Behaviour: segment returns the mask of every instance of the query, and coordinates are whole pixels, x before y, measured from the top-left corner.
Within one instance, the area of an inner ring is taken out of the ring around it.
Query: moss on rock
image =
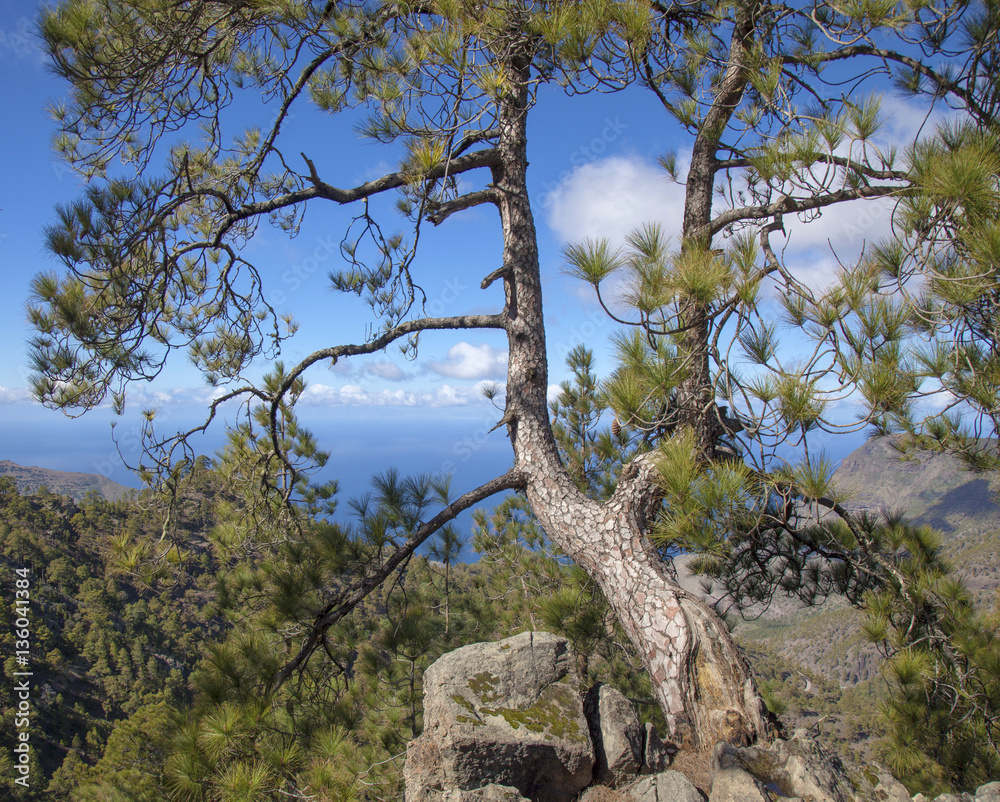
[[[524,709],[510,708],[482,708],[481,713],[504,718],[512,729],[516,730],[523,726],[528,731],[544,735],[547,740],[562,739],[577,741],[585,739],[586,735],[578,720],[576,709],[579,705],[574,689],[565,684],[560,683],[544,689],[534,704]]]

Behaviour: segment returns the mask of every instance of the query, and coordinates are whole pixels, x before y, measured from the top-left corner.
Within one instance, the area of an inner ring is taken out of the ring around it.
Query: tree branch
[[[342,356],[353,356],[374,353],[383,349],[396,340],[421,331],[463,329],[505,328],[505,318],[501,315],[469,315],[443,318],[427,318],[404,322],[392,328],[370,342],[359,345],[350,344],[321,349],[310,354],[291,369],[285,379],[269,398],[269,429],[275,453],[289,469],[293,470],[280,443],[280,434],[277,419],[283,397],[303,373],[316,362],[331,359],[335,361]]]
[[[488,203],[499,204],[500,200],[500,195],[493,187],[478,191],[469,193],[443,203],[435,203],[432,207],[434,211],[427,218],[436,226],[453,214],[464,209]]]
[[[781,214],[794,213],[822,208],[842,202],[859,199],[884,197],[899,191],[900,186],[873,186],[850,189],[839,190],[803,199],[796,199],[783,195],[771,204],[744,207],[726,211],[715,217],[709,225],[709,233],[713,235],[733,224],[741,221],[765,219]]]
[[[655,463],[656,453],[652,452],[639,455],[623,467],[616,489],[610,499],[603,505],[607,508],[627,508],[633,511],[640,531],[647,531],[649,522],[655,517],[659,508],[659,502],[662,496],[658,479],[658,470]]]
[[[386,561],[369,575],[344,591],[337,600],[329,603],[318,613],[312,625],[312,630],[296,655],[273,678],[269,691],[273,694],[290,677],[292,673],[306,662],[322,641],[322,637],[328,628],[343,618],[374,590],[379,587],[392,572],[436,531],[454,519],[462,512],[498,492],[523,488],[526,481],[520,470],[512,469],[506,473],[466,493],[417,529]]]
[[[309,179],[316,191],[314,195],[343,204],[366,198],[385,191],[403,186],[411,182],[416,175],[412,172],[403,170],[388,174],[380,178],[351,189],[340,189],[321,180],[313,168]],[[421,179],[436,179],[483,167],[495,167],[498,163],[496,149],[489,148],[450,159],[419,175]],[[266,212],[271,209],[261,209]]]
[[[424,331],[439,330],[493,328],[498,329],[506,329],[506,318],[500,314],[492,315],[469,315],[438,318],[426,318],[400,323],[368,343],[340,345],[318,350],[307,356],[289,372],[285,382],[279,387],[274,396],[274,403],[290,388],[292,383],[313,364],[328,359],[335,360],[342,356],[353,356],[369,354],[382,350],[394,341],[406,336]]]
[[[218,247],[227,233],[240,222],[315,199],[327,199],[344,205],[404,186],[413,180],[415,174],[405,171],[397,171],[349,189],[335,187],[320,178],[313,162],[306,155],[301,154],[309,169],[309,181],[312,185],[265,200],[234,206],[227,193],[213,187],[197,187],[180,194],[162,207],[147,228],[155,228],[189,202],[208,197],[215,198],[226,207],[226,214],[210,241],[210,247]],[[497,164],[495,149],[486,149],[444,161],[419,177],[431,180]]]
[[[819,61],[826,63],[867,55],[876,57],[885,61],[898,63],[913,70],[934,83],[938,91],[948,92],[956,96],[981,119],[989,119],[985,111],[975,98],[974,93],[961,87],[958,83],[917,59],[894,50],[867,45],[850,45],[824,55]],[[782,62],[786,64],[812,65],[808,57],[794,56],[786,56]]]

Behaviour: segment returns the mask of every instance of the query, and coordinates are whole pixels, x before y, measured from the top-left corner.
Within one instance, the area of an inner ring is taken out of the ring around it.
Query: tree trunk
[[[498,157],[493,179],[501,199],[499,205],[504,237],[505,314],[509,348],[507,405],[505,417],[517,464],[526,478],[528,500],[550,539],[596,580],[645,663],[674,739],[693,747],[711,746],[720,738],[746,744],[766,736],[764,708],[747,667],[722,621],[704,604],[683,591],[665,572],[643,533],[659,495],[653,469],[646,458],[637,460],[626,468],[614,497],[602,505],[579,492],[561,463],[550,427],[547,403],[548,380],[537,242],[526,186],[527,167],[525,125],[528,100],[529,59],[514,57],[507,62],[509,94],[500,102]]]
[[[680,588],[667,573],[644,533],[649,509],[657,494],[652,465],[641,458],[627,467],[614,497],[603,505],[583,497],[571,482],[547,479],[528,485],[528,497],[548,536],[596,581],[643,660],[672,736],[676,743],[692,747],[711,746],[721,739],[736,744],[749,744],[768,736],[765,709],[750,672],[723,621],[704,602]]]

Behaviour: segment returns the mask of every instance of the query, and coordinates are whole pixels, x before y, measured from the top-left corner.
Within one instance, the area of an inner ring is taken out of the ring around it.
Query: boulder
[[[730,768],[742,768],[743,764],[743,759],[741,754],[741,750],[725,742],[719,742],[715,747],[712,755],[710,767],[711,777],[714,778],[720,772]]]
[[[1000,802],[1000,782],[991,782],[981,786],[977,789],[975,797],[975,802]]]
[[[627,798],[622,790],[612,789],[605,786],[597,785],[586,789],[577,802],[628,802]]]
[[[443,802],[528,802],[516,788],[492,784],[481,788],[470,790],[464,790],[454,789],[445,793],[442,797]]]
[[[797,730],[791,739],[776,741],[769,746],[736,747],[724,742],[717,744],[712,756],[710,775],[713,781],[713,800],[716,774],[729,769],[739,769],[752,775],[766,792],[785,799],[803,799],[809,802],[912,802],[909,793],[888,771],[876,764],[848,768],[836,757],[831,755],[804,730]]]
[[[451,802],[445,793],[468,792],[494,785],[511,788],[532,802],[571,802],[592,780],[595,757],[577,688],[579,683],[568,641],[549,633],[527,632],[499,642],[468,645],[441,657],[424,673],[424,733],[408,745],[404,777],[406,802]]]
[[[779,740],[770,746],[736,747],[720,742],[713,754],[712,767],[713,787],[716,773],[729,768],[739,768],[755,777],[762,786],[772,785],[785,797],[799,797],[817,802],[853,802],[857,799],[840,760],[826,753],[821,746],[802,731],[797,731],[791,740]],[[860,797],[875,798],[873,794]]]
[[[666,771],[655,775],[641,778],[623,789],[626,802],[704,802],[704,797],[690,781],[681,773],[674,771]]]
[[[771,802],[774,798],[758,780],[748,772],[736,766],[732,766],[719,770],[713,777],[709,802]]]
[[[871,780],[874,784],[873,798],[878,802],[912,802],[909,792],[890,772],[875,765],[873,773],[875,779]]]
[[[824,750],[817,741],[801,733],[797,733],[792,739],[776,741],[772,749],[776,759],[772,777],[777,786],[788,796],[796,796],[821,802],[853,802],[855,796],[841,761]]]
[[[598,783],[614,788],[630,783],[639,773],[643,762],[646,733],[631,704],[616,688],[598,683],[590,689],[584,702],[584,710],[594,747],[596,762],[594,777]]]

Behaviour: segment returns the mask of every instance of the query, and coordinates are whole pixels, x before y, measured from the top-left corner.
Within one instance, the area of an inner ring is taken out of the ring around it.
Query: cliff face
[[[991,477],[967,471],[957,459],[945,454],[929,454],[903,459],[892,446],[892,438],[885,437],[870,441],[844,458],[834,475],[837,488],[848,494],[848,506],[855,509],[867,509],[875,511],[900,511],[910,518],[939,530],[943,535],[963,537],[971,530],[1000,529],[1000,506],[996,502],[996,488],[991,487]]]
[[[849,494],[849,507],[877,511],[900,511],[915,522],[929,526],[940,533],[944,556],[948,557],[980,605],[992,605],[1000,582],[1000,496],[1000,478],[967,471],[959,461],[948,455],[938,454],[903,460],[892,447],[890,438],[881,438],[867,443],[844,459],[833,476],[838,487]]]
[[[9,460],[1,460],[0,465],[0,476],[11,476],[22,493],[30,493],[45,485],[54,493],[67,496],[77,501],[91,491],[99,493],[110,501],[117,501],[133,490],[98,474],[58,471],[34,466],[28,467],[19,465]]]
[[[944,555],[950,559],[980,605],[991,604],[1000,585],[1000,507],[997,501],[996,478],[967,471],[961,463],[949,455],[933,454],[902,460],[888,437],[871,440],[844,458],[834,475],[834,483],[847,497],[846,506],[854,511],[901,512],[912,521],[935,528],[940,534]],[[792,600],[777,599],[758,621],[741,623],[738,630],[745,642],[762,641],[778,653],[846,688],[879,677],[879,661],[873,647],[865,642],[859,631],[860,615],[839,599],[831,599],[817,608],[803,608]]]

